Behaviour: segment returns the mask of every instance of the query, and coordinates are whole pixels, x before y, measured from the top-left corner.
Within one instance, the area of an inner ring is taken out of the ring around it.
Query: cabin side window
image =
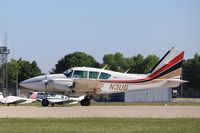
[[[73,77],[80,78],[87,78],[87,71],[85,71],[75,70],[73,76]]]
[[[89,74],[89,78],[92,79],[97,79],[99,74],[99,72],[90,71]]]
[[[106,73],[103,73],[103,71],[100,75],[99,79],[106,79],[110,78],[111,75]]]

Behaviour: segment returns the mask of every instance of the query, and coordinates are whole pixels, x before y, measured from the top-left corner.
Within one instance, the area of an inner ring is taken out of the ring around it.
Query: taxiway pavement
[[[126,118],[200,118],[200,106],[91,106],[85,107],[81,106],[63,107],[46,107],[26,106],[1,106],[0,109],[0,118],[76,118],[89,117],[87,118],[94,117],[101,117]]]

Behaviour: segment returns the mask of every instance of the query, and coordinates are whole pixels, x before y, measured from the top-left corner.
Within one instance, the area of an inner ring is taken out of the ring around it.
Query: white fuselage
[[[79,71],[77,72],[83,71],[87,73],[85,76],[86,77],[81,77],[82,79],[101,80],[108,80],[106,79],[112,80],[116,80],[125,79],[129,80],[132,79],[134,80],[144,78],[146,77],[146,75],[134,74],[128,74],[111,71],[102,69],[95,68],[81,67],[76,67],[71,69],[73,71],[72,73],[68,78],[65,73],[63,74],[54,74],[38,76],[24,81],[20,83],[20,85],[26,88],[27,88],[38,91],[60,92],[70,92],[71,90],[70,86],[72,86],[74,79],[81,78],[77,76],[79,75],[75,75],[77,71]],[[113,90],[108,86],[110,86],[110,83],[105,83],[105,85],[102,89],[104,93],[108,93]],[[94,78],[89,76],[90,72],[96,73],[98,75]],[[114,92],[116,90],[121,90],[121,88],[115,86],[118,84],[113,84],[115,87],[113,87]],[[105,77],[105,78],[101,76],[102,72],[103,74],[107,74],[111,77]]]

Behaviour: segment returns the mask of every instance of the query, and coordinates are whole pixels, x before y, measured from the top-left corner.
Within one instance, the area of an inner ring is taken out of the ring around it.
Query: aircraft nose
[[[34,77],[23,81],[22,81],[19,85],[22,87],[34,90],[40,90],[44,88],[45,84],[44,85],[44,80],[45,76],[43,75],[41,76]]]

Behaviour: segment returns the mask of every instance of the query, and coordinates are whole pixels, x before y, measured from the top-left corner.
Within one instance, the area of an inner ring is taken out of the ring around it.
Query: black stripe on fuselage
[[[184,61],[181,61],[179,62],[173,66],[169,68],[154,78],[152,79],[155,79],[163,76],[169,73],[178,69],[182,67],[182,62]]]
[[[154,69],[150,69],[152,70],[148,73],[152,73],[155,69],[164,59],[170,52],[170,49],[161,59],[153,68]]]

